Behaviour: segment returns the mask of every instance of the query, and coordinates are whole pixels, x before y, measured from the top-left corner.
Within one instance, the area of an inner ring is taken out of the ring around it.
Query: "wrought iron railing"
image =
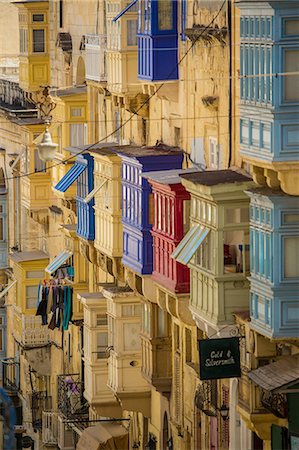
[[[278,393],[274,393],[262,389],[261,392],[261,403],[265,408],[271,412],[276,416],[280,418],[286,418],[287,416],[287,403],[286,396],[283,394]]]
[[[66,374],[58,375],[58,407],[59,411],[67,417],[71,417],[75,415],[86,414],[87,409],[88,405],[83,395],[84,391],[84,384],[80,378],[80,374],[76,373],[77,374]]]
[[[6,391],[11,392],[16,392],[18,391],[20,386],[19,369],[19,362],[14,358],[3,358],[5,359],[1,360],[2,366],[2,377],[3,387]]]

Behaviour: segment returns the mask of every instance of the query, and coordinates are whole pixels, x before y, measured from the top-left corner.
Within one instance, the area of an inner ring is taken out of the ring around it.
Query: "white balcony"
[[[56,446],[58,442],[58,414],[55,412],[51,411],[45,412],[47,411],[43,411],[42,414],[42,441],[44,445],[49,446]]]
[[[41,323],[41,316],[26,315],[22,314],[17,308],[14,308],[14,329],[13,334],[16,340],[25,346],[30,347],[36,347],[50,343],[50,331],[46,325],[44,327]]]
[[[106,58],[106,36],[102,35],[85,35],[86,64],[86,79],[92,81],[103,82],[107,81]]]

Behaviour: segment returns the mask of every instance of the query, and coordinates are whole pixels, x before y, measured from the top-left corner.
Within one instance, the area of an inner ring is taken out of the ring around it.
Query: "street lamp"
[[[46,128],[43,137],[42,141],[37,146],[38,151],[40,159],[46,162],[52,161],[55,157],[56,149],[59,145],[52,142],[52,138],[49,129],[49,122],[46,122]]]
[[[219,411],[220,411],[220,414],[223,420],[225,420],[225,421],[229,419],[229,410],[228,406],[223,403]]]

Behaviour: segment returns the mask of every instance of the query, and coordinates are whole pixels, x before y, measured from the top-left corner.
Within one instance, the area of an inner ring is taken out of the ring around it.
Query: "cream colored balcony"
[[[145,336],[141,336],[142,356],[142,369],[141,369],[143,377],[154,387],[160,392],[164,394],[169,394],[171,390],[172,380],[171,348],[171,337],[157,338],[149,338]]]
[[[108,385],[112,391],[118,398],[123,409],[131,411],[140,411],[148,418],[150,414],[150,387],[143,377],[141,371],[141,344],[139,334],[140,330],[141,312],[141,307],[139,298],[128,288],[114,287],[116,288],[107,288],[102,291],[107,300],[108,330],[110,356],[108,359]]]
[[[107,17],[106,21],[107,25],[107,89],[113,94],[123,94],[129,92],[137,92],[140,88],[137,77],[137,13],[136,6],[131,8],[127,12],[118,22],[113,21],[117,11],[121,11],[128,4],[124,1],[110,1],[107,8]]]
[[[46,446],[57,446],[58,440],[58,416],[57,412],[49,411],[48,412],[44,411],[42,413],[42,443]]]
[[[83,305],[84,317],[84,369],[85,371],[84,396],[92,409],[98,416],[113,417],[121,417],[121,409],[115,397],[107,385],[108,377],[108,356],[107,352],[108,340],[108,328],[106,311],[107,309],[107,302],[105,297],[100,293],[81,293],[78,297]]]
[[[86,66],[86,79],[89,81],[104,82],[107,80],[106,59],[106,47],[107,41],[106,36],[102,35],[91,35],[89,34],[85,36]]]
[[[19,343],[25,347],[36,347],[50,343],[50,332],[47,326],[43,326],[41,320],[41,316],[28,315],[23,314],[14,306],[13,312],[14,326],[13,333],[14,337]]]

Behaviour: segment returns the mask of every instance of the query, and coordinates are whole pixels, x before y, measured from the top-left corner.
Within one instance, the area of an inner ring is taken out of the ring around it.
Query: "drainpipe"
[[[232,24],[232,7],[231,0],[228,0],[227,5],[227,22],[228,26],[229,48],[229,109],[228,113],[229,117],[229,151],[228,168],[231,166],[232,160],[233,139],[232,138],[232,28],[231,30]]]

